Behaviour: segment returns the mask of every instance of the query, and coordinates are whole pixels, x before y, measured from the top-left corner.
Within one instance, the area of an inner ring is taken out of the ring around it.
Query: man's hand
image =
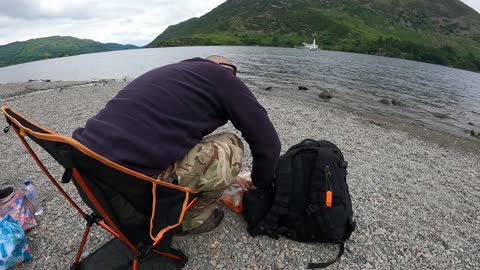
[[[251,181],[248,181],[239,176],[235,176],[233,180],[233,184],[237,184],[245,191],[247,191],[253,186]]]

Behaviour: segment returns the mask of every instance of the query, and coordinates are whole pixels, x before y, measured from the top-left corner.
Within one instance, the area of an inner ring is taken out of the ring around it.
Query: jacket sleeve
[[[253,159],[252,178],[253,184],[259,188],[267,188],[271,187],[280,152],[281,145],[276,131],[268,116],[267,112],[260,104],[246,85],[237,78],[228,76],[230,78],[225,78],[224,85],[218,89],[227,116],[234,126],[237,129],[242,133],[242,137],[246,140],[249,145]]]

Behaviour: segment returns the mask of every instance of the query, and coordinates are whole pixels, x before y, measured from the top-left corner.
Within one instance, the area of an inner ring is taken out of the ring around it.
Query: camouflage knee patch
[[[229,187],[233,179],[240,171],[243,159],[243,144],[239,138],[234,134],[225,132],[207,137],[191,149],[184,158],[176,163],[177,166],[176,173],[179,179],[179,185],[189,188],[196,191],[203,191],[202,196],[187,213],[182,224],[185,230],[191,229],[200,225],[209,217],[223,193],[224,190]]]

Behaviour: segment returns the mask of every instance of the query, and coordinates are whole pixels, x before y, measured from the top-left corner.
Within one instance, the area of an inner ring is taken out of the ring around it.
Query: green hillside
[[[6,45],[0,46],[0,67],[10,65],[45,59],[90,53],[138,48],[136,46],[130,45],[124,45],[113,43],[106,43],[106,44],[86,39],[82,39],[66,36],[54,36],[29,40],[22,42],[14,42]]]
[[[199,45],[253,45],[294,47],[305,42],[311,43],[314,37],[322,49],[364,53],[395,57],[445,65],[477,71],[480,71],[480,14],[458,0],[228,0],[202,17],[194,18],[169,27],[146,47],[156,47]]]

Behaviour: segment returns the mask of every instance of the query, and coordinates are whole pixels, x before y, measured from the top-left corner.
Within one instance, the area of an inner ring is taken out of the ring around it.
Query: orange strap
[[[150,236],[153,241],[155,241],[155,237],[153,235],[153,222],[155,214],[156,206],[156,184],[154,183],[152,183],[152,212],[150,222]]]
[[[178,221],[176,224],[168,226],[160,231],[160,233],[159,231],[155,237],[153,234],[153,226],[155,214],[156,206],[156,189],[157,185],[156,183],[152,183],[152,212],[150,222],[150,228],[149,233],[151,238],[154,242],[154,247],[163,237],[164,233],[180,225],[182,221],[186,211],[191,207],[196,200],[198,198],[195,198],[189,205],[189,198],[190,193],[186,192],[185,193],[186,195],[184,201],[182,205],[182,210]]]

